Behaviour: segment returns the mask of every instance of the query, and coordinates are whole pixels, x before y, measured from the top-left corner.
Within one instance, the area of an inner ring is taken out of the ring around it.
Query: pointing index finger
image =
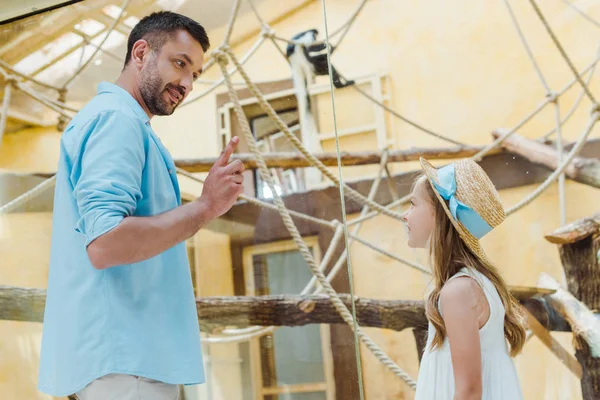
[[[227,145],[215,163],[221,166],[226,166],[229,162],[229,160],[239,142],[239,138],[237,137],[233,137],[229,143]]]

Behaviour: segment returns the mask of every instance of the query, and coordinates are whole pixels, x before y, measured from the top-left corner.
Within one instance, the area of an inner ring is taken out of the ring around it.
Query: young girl
[[[511,295],[500,273],[487,259],[478,240],[504,220],[505,214],[496,189],[479,164],[467,159],[437,169],[421,157],[424,175],[416,180],[411,196],[411,206],[403,216],[408,227],[409,247],[428,248],[430,252],[434,288],[426,302],[426,313],[429,323],[427,344],[422,358],[415,400],[518,400],[523,398],[515,367],[511,358],[520,353],[525,341],[524,317],[519,305]]]

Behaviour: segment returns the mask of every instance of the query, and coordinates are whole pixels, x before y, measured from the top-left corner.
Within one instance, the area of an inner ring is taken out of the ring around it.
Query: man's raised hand
[[[233,205],[237,199],[243,192],[243,177],[244,165],[239,159],[229,163],[229,160],[239,142],[239,138],[234,137],[226,146],[211,169],[205,181],[201,196],[199,200],[203,202],[211,214],[212,218],[216,218],[227,212]]]

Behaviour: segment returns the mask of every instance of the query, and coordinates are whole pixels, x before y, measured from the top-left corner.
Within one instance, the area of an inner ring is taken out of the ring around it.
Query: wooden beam
[[[553,289],[538,287],[514,286],[509,286],[511,294],[519,301],[525,301],[537,296],[540,297],[549,295],[554,293],[556,291]]]
[[[29,288],[13,287],[0,285],[0,320],[7,320],[31,322],[42,322],[45,309],[45,304],[46,290]]]
[[[589,346],[593,357],[600,358],[600,321],[583,303],[578,300],[570,293],[560,287],[559,283],[550,276],[542,272],[538,281],[538,286],[556,290],[554,294],[548,296],[550,303],[570,324],[573,332],[585,339]]]
[[[514,134],[503,141],[503,147],[511,152],[518,154],[536,164],[545,166],[550,169],[554,170],[559,166],[558,153],[555,149],[539,142]],[[577,182],[595,187],[600,189],[600,160],[578,156],[572,162],[565,170],[565,176]],[[504,130],[497,130],[492,133],[495,139],[504,134]]]
[[[482,149],[475,146],[469,147],[458,146],[453,148],[414,148],[406,150],[389,151],[388,162],[395,162],[418,161],[421,155],[429,159],[455,159],[472,156]],[[263,155],[268,168],[299,168],[312,166],[300,153],[271,153]],[[371,151],[367,152],[341,152],[340,156],[342,166],[353,166],[377,164],[381,163],[381,152]],[[196,159],[181,159],[175,161],[176,165],[191,173],[202,172],[208,172],[215,162],[217,157]],[[241,159],[247,169],[258,169],[254,155],[249,153],[232,155],[231,160]],[[314,156],[327,166],[338,166],[337,153],[321,153]],[[490,154],[497,154],[501,151],[496,150]]]
[[[567,244],[574,243],[593,235],[600,233],[600,212],[589,217],[577,220],[556,230],[545,236],[546,240],[555,244]]]
[[[531,312],[524,307],[524,311],[527,317],[527,321],[530,329],[552,353],[556,355],[563,364],[580,379],[583,374],[582,367],[575,357],[566,350],[550,333],[531,313]]]
[[[498,190],[523,186],[541,182],[549,175],[547,168],[535,165],[521,157],[508,152],[502,152],[497,154],[484,157],[480,164],[492,181]],[[256,226],[253,237],[254,243],[262,243],[280,240],[286,240],[290,238],[289,233],[285,227],[278,212],[261,207],[243,201],[237,203],[221,218],[246,224]],[[331,186],[283,196],[284,203],[288,209],[321,218],[325,220],[342,219],[340,194],[337,186]],[[421,171],[417,169],[396,174],[392,178],[390,183],[395,189],[395,195],[402,197],[408,194],[416,177]],[[384,177],[376,194],[374,200],[380,204],[390,204],[394,199],[388,188],[388,178]],[[347,182],[348,185],[365,196],[369,193],[374,177]],[[317,234],[321,228],[319,225],[296,220],[298,227],[302,235]],[[348,216],[361,211],[363,205],[345,196],[345,207]],[[600,155],[600,145],[597,151]]]
[[[254,244],[290,239],[289,233],[283,224],[278,212],[243,201],[239,201],[218,220],[227,224],[211,224],[206,228],[219,232],[231,234],[230,230],[223,231],[219,227],[228,226],[239,223],[246,227],[256,227],[237,239],[247,239]],[[507,151],[503,151],[497,154],[486,156],[479,162],[498,190],[520,187],[543,182],[551,172],[545,167],[536,165],[520,156]],[[291,210],[327,220],[342,219],[339,190],[338,186],[330,186],[282,196],[286,207]],[[415,177],[421,171],[414,170],[395,174],[390,178],[384,177],[374,200],[381,204],[389,204],[394,200],[394,196],[402,197],[409,193]],[[367,197],[373,182],[372,177],[346,182],[351,187]],[[600,140],[595,139],[587,142],[581,152],[588,157],[600,157]],[[295,220],[302,235],[317,235],[322,227],[316,224]],[[359,213],[363,205],[345,196],[347,215]],[[54,173],[40,172],[30,172],[41,177],[50,177]],[[247,178],[245,186],[253,190],[252,180]],[[394,188],[395,195],[390,194],[389,185]],[[52,204],[49,203],[47,211],[52,211]],[[252,175],[252,170],[246,172]]]
[[[579,267],[571,268],[570,261],[581,259],[582,252],[574,251],[568,247],[583,244],[588,251],[582,251],[589,254],[592,250],[598,251],[597,247],[591,245],[592,241],[588,238],[580,242],[561,246],[561,257],[565,266],[565,273],[570,284],[576,277],[588,281],[569,285],[574,293],[572,294],[562,289],[556,281],[546,274],[541,275],[539,281],[541,286],[556,289],[556,293],[546,297],[554,309],[568,320],[573,332],[575,351],[575,355],[582,367],[581,387],[583,400],[600,399],[600,321],[583,302],[579,301],[574,295],[589,297],[590,301],[598,297],[598,289],[597,280],[590,276],[585,264]],[[567,248],[567,252],[572,257],[565,262],[564,248]],[[590,306],[594,306],[597,302],[589,302]],[[586,293],[592,293],[590,298]],[[599,262],[595,261],[596,268]]]
[[[198,317],[204,330],[213,330],[219,327],[228,326],[244,327],[253,325],[274,326],[301,326],[309,324],[344,324],[327,295],[303,296],[290,294],[279,296],[242,296],[197,298]],[[358,320],[361,325],[398,331],[408,328],[427,329],[427,323],[423,301],[409,300],[384,300],[355,297],[355,301]],[[42,289],[24,288],[0,285],[0,320],[43,322],[46,291]],[[530,306],[526,301],[525,306],[538,320],[547,322],[543,326],[550,329],[561,324],[553,321],[542,308]],[[339,294],[346,306],[351,306],[349,294]],[[524,297],[525,290],[519,289],[521,294],[515,293],[517,297]],[[534,289],[528,288],[526,293],[536,293]]]

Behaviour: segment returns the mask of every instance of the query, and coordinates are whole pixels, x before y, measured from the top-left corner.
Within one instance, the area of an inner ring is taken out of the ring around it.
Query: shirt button
[[[173,172],[173,170],[171,169],[169,169],[169,174],[172,174]]]

